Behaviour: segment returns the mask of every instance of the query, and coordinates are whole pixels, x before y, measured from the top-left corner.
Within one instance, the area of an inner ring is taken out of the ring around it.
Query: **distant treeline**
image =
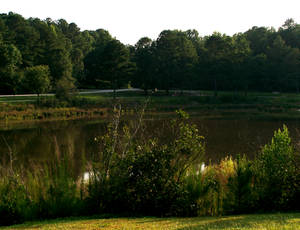
[[[77,88],[113,88],[124,87],[129,85],[147,90],[156,88],[165,90],[174,89],[190,89],[213,90],[226,90],[246,92],[259,91],[299,92],[300,83],[300,24],[295,23],[293,19],[287,19],[283,25],[278,29],[262,27],[253,27],[244,33],[238,33],[230,36],[216,32],[208,36],[200,37],[196,30],[181,31],[177,30],[163,30],[155,41],[145,37],[141,38],[134,46],[123,44],[111,36],[108,31],[101,29],[94,31],[83,31],[74,23],[69,23],[62,19],[55,21],[48,19],[43,21],[37,18],[25,19],[20,15],[14,13],[0,14],[0,94],[25,93],[42,93],[52,91],[62,94]]]

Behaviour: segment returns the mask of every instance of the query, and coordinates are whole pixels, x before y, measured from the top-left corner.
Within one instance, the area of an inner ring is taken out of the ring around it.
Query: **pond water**
[[[74,167],[79,169],[82,163],[83,155],[88,159],[99,151],[99,145],[94,141],[95,137],[100,136],[105,133],[106,128],[108,121],[98,120],[78,120],[74,121],[43,122],[12,125],[0,124],[0,152],[2,161],[2,165],[8,165],[9,159],[12,159],[14,164],[17,165],[21,163],[26,166],[31,164],[45,162],[54,158],[60,158],[63,154],[68,153],[73,163]],[[300,135],[300,120],[283,121],[251,120],[244,119],[234,120],[205,120],[194,116],[190,120],[197,125],[200,131],[200,134],[204,136],[206,141],[206,149],[205,162],[211,161],[216,162],[228,155],[245,154],[251,158],[261,149],[261,147],[270,141],[273,135],[274,131],[286,124],[289,129],[293,142],[297,147]],[[146,119],[145,137],[155,135],[159,135],[160,139],[167,142],[170,130],[168,124],[170,119],[157,116],[155,117]]]

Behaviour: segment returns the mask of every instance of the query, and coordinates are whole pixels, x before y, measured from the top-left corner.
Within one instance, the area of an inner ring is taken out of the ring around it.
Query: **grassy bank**
[[[16,110],[6,111],[0,111],[0,121],[20,121],[43,120],[52,120],[69,119],[73,119],[101,117],[105,116],[107,112],[107,108],[80,108],[76,107],[62,108],[40,108],[28,107],[27,109],[20,111]]]
[[[0,228],[1,229],[9,229],[13,230],[26,229],[30,230],[33,229],[80,229],[92,230],[97,229],[109,230],[114,229],[126,229],[130,230],[135,229],[175,230],[199,230],[218,229],[231,230],[235,229],[256,230],[268,230],[289,229],[293,230],[300,229],[300,213],[292,213],[288,214],[275,214],[253,215],[242,215],[219,217],[209,217],[187,218],[153,218],[149,217],[141,218],[122,218],[100,219],[96,218],[88,219],[84,218],[68,219],[62,219],[38,222],[30,222],[20,225]]]
[[[112,108],[115,103],[120,103],[124,109],[130,111],[148,101],[147,113],[168,113],[180,108],[192,114],[210,119],[239,118],[244,118],[245,116],[249,119],[298,119],[300,115],[300,95],[296,94],[250,93],[246,96],[244,94],[232,92],[220,92],[216,98],[212,91],[184,91],[183,93],[174,91],[167,95],[160,91],[146,96],[142,91],[135,92],[117,92],[117,100],[113,100],[113,93],[93,93],[78,95],[68,101],[63,102],[55,100],[54,96],[42,97],[38,103],[36,96],[24,96],[4,97],[0,98],[0,121],[4,120],[8,121],[13,120],[39,120],[71,118],[75,119],[85,117],[94,117],[99,115],[99,110]]]
[[[20,96],[21,97],[15,96],[17,97],[4,97],[0,98],[0,121],[17,121],[24,122],[22,121],[43,120],[51,120],[72,119],[91,118],[95,118],[106,116],[107,112],[107,108],[101,104],[92,104],[88,102],[84,99],[78,98],[74,98],[69,101],[59,101],[52,97],[41,97],[38,102],[36,98],[32,96],[28,97]]]
[[[161,91],[151,94],[146,95],[141,91],[139,92],[119,92],[118,95],[117,101],[122,104],[124,108],[131,108],[137,105],[143,104],[148,99],[148,105],[147,109],[148,113],[154,113],[167,114],[176,110],[177,109],[182,109],[189,112],[193,117],[193,115],[207,119],[234,119],[238,118],[257,119],[272,119],[276,120],[281,119],[298,119],[300,116],[300,95],[284,93],[285,94],[254,92],[248,93],[246,97],[243,93],[229,92],[219,92],[216,98],[213,91],[186,91],[182,92],[178,91],[171,91],[169,95],[167,95]],[[106,93],[104,94],[95,94],[81,95],[79,96],[95,104],[99,103],[112,104],[113,93]]]

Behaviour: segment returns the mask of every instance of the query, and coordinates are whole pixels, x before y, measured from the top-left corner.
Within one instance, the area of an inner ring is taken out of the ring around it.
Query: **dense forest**
[[[42,20],[35,18],[24,19],[20,14],[11,13],[5,14],[0,14],[0,94],[35,93],[55,92],[59,95],[80,88],[114,88],[125,87],[129,85],[147,90],[156,88],[166,90],[167,94],[170,89],[190,89],[213,90],[217,93],[220,89],[246,93],[250,91],[300,92],[300,25],[288,18],[279,29],[260,27],[253,27],[244,33],[238,33],[230,36],[216,32],[209,36],[201,37],[196,30],[163,30],[155,41],[145,37],[141,38],[134,46],[125,45],[110,35],[108,31],[101,29],[94,31],[81,31],[75,23],[69,23],[63,19],[55,21],[50,19]]]

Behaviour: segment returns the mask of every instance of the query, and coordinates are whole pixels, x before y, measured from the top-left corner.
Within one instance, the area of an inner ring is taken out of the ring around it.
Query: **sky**
[[[298,23],[300,23],[300,0],[146,0],[50,0],[1,0],[0,9],[0,13],[14,12],[19,14],[26,18],[35,17],[42,19],[50,18],[53,20],[64,19],[69,23],[74,22],[82,30],[90,30],[103,29],[108,30],[111,35],[125,44],[129,44],[133,45],[141,38],[146,36],[152,39],[156,39],[162,30],[169,29],[176,29],[181,30],[196,29],[201,36],[209,35],[216,31],[230,35],[239,32],[244,32],[255,26],[273,27],[277,29],[283,24],[286,19],[292,18]]]

